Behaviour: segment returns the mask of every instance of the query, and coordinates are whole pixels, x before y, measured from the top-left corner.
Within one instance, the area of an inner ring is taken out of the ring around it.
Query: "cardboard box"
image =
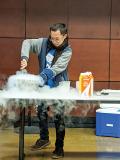
[[[81,95],[81,96],[88,97],[93,95],[93,76],[91,72],[83,72],[85,73],[81,73],[79,77],[79,82],[78,86],[79,92]]]

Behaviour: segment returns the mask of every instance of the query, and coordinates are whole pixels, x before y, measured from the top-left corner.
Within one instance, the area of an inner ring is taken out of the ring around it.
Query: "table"
[[[114,92],[110,93],[107,95],[98,95],[97,96],[96,91],[93,96],[89,97],[82,97],[75,88],[70,88],[69,90],[65,90],[60,88],[56,88],[50,89],[51,88],[46,88],[42,87],[45,89],[41,89],[37,91],[19,91],[15,89],[7,91],[8,90],[0,91],[0,99],[8,100],[9,99],[16,99],[20,101],[19,105],[20,109],[20,121],[19,138],[19,160],[24,160],[24,132],[25,114],[25,110],[26,104],[28,101],[29,100],[57,100],[77,100],[81,102],[90,102],[97,103],[95,102],[104,103],[111,103],[120,104],[120,92]]]

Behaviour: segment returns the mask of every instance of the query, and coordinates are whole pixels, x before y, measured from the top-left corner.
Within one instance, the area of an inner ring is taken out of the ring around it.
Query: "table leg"
[[[24,131],[25,117],[25,107],[21,107],[20,110],[20,121],[19,134],[19,160],[24,160]]]

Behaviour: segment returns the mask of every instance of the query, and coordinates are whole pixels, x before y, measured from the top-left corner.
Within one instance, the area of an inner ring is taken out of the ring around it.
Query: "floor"
[[[64,160],[115,160],[120,160],[120,140],[119,138],[107,137],[103,137],[95,136],[95,129],[91,128],[67,128],[66,131],[65,144],[64,148],[65,154]],[[19,136],[16,132],[15,134],[14,130],[12,128],[1,130],[0,131],[0,160],[17,160],[18,158],[18,152]],[[55,135],[55,130],[54,128],[50,128],[49,133],[50,131],[50,136],[51,144],[47,148],[40,151],[31,151],[30,147],[36,140],[40,136],[37,134],[25,134],[25,160],[51,160],[51,154],[54,149]]]

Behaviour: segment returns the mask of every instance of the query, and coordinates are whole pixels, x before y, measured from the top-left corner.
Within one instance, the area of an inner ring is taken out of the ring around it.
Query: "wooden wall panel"
[[[75,38],[109,38],[110,26],[110,9],[111,3],[110,5],[110,0],[80,0],[72,1],[74,0],[69,0],[69,25],[70,37]]]
[[[120,40],[112,40],[111,43],[111,52],[110,56],[111,54],[110,61],[110,80],[113,81],[120,81]]]
[[[47,1],[49,0],[35,0],[37,1],[31,0],[27,0],[27,12],[26,25],[27,37],[37,37],[48,36],[49,32],[49,27],[52,23],[61,22],[67,23],[67,17],[68,11],[67,7],[68,3],[67,4],[68,0],[62,0],[58,1],[54,0]]]
[[[0,1],[0,37],[24,37],[25,35],[25,0],[3,0],[5,1]]]
[[[31,53],[29,59],[28,64],[27,71],[32,74],[37,74],[38,76],[39,72],[39,68],[38,57],[36,54]]]
[[[69,114],[69,115],[77,117],[95,117],[96,115],[96,109],[99,108],[99,104],[98,103],[94,104],[86,103],[82,104],[84,103],[80,103],[78,102],[76,106],[73,108],[72,109],[70,113]]]
[[[109,87],[109,82],[94,82],[94,91],[96,91],[104,89],[108,89]]]
[[[112,23],[111,30],[111,35],[112,39],[116,39],[120,38],[120,0],[112,0],[112,16],[111,19],[112,17],[111,21],[112,19],[111,23],[112,21],[111,25]]]
[[[3,73],[8,75],[13,74],[15,74],[16,71],[20,69],[20,54],[22,39],[18,39],[4,38],[0,38],[0,56],[1,54],[0,63],[0,73]]]
[[[120,91],[120,82],[110,82],[110,89],[119,89]]]
[[[109,42],[106,40],[85,40],[75,39],[71,39],[70,42],[73,49],[73,53],[71,61],[69,66],[69,70],[70,80],[78,80],[79,74],[82,72],[91,71],[93,74],[96,82],[97,81],[108,81],[109,79],[108,74],[109,76]]]

